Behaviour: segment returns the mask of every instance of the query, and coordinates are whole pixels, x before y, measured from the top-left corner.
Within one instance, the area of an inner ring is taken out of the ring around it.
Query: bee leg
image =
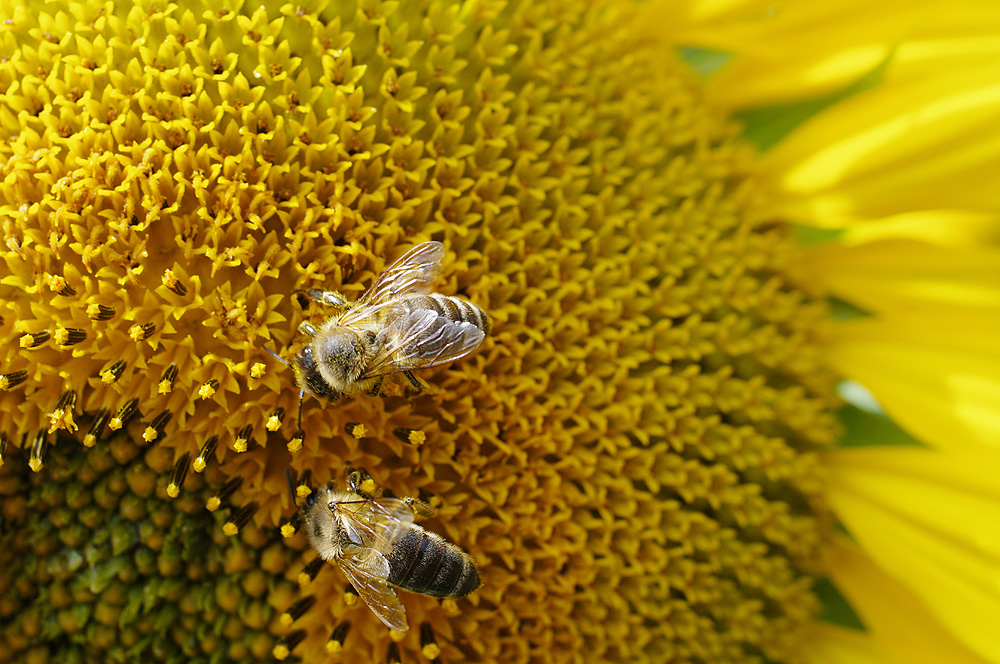
[[[429,391],[425,385],[418,379],[414,376],[411,370],[407,370],[403,372],[403,373],[418,392],[422,392]]]
[[[327,306],[343,309],[349,308],[351,305],[338,293],[334,291],[330,291],[319,289],[310,289],[308,290],[295,290],[294,293],[302,293],[311,300]]]
[[[382,385],[384,380],[384,376],[379,376],[373,386],[368,392],[368,396],[376,397],[380,396],[381,392]]]
[[[315,336],[316,332],[315,327],[311,324],[307,322],[302,322],[298,329],[300,333],[305,334],[311,337]]]

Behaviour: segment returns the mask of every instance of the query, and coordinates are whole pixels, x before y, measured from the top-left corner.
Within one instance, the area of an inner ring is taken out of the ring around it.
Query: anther
[[[110,411],[106,408],[101,408],[97,413],[83,441],[86,447],[93,447],[102,433],[104,428],[108,423],[110,419]]]
[[[262,378],[266,372],[266,365],[260,362],[256,362],[251,366],[250,373],[251,378],[258,379]]]
[[[60,328],[55,333],[53,337],[57,344],[64,347],[78,344],[86,339],[86,331],[78,328]]]
[[[396,643],[401,642],[405,638],[407,634],[407,630],[399,631],[401,630],[389,629],[389,635],[392,642]]]
[[[387,651],[386,658],[386,664],[402,664],[402,661],[398,645],[396,641],[390,641]],[[392,632],[396,630],[390,630],[390,637]]]
[[[213,435],[203,444],[199,452],[192,465],[195,472],[199,473],[203,472],[207,465],[209,459],[216,449],[218,441],[218,436]]]
[[[358,604],[359,596],[353,585],[349,584],[345,587],[343,598],[345,605],[349,607],[355,606]]]
[[[64,277],[56,275],[49,275],[47,278],[47,284],[50,290],[60,295],[67,296],[72,296],[78,292],[67,283]]]
[[[430,624],[426,622],[422,622],[420,628],[420,634],[421,652],[424,657],[429,660],[433,660],[439,656],[441,652],[441,648],[437,644]]]
[[[43,466],[43,458],[47,442],[46,431],[43,427],[37,433],[32,443],[29,459],[29,466],[33,472],[39,472]]]
[[[249,443],[252,437],[253,429],[252,425],[247,424],[237,432],[236,438],[234,444],[234,450],[239,453],[245,452],[248,448]]]
[[[224,534],[230,537],[235,536],[242,527],[246,525],[258,509],[258,502],[251,502],[241,508],[231,515],[224,525],[223,530]]]
[[[314,581],[319,572],[322,568],[325,562],[323,558],[317,557],[305,566],[298,576],[298,582],[300,586],[304,586]]]
[[[166,394],[172,391],[178,372],[175,364],[170,364],[163,372],[159,381],[158,390],[159,394]]]
[[[277,431],[280,427],[283,421],[285,414],[285,410],[279,406],[272,414],[267,421],[266,428],[270,431]]]
[[[302,430],[298,430],[292,438],[288,441],[287,446],[288,452],[295,453],[303,448],[304,433]]]
[[[210,379],[199,388],[198,393],[199,398],[203,400],[207,399],[214,395],[219,385],[219,381],[215,379]]]
[[[136,342],[142,341],[148,339],[156,331],[156,325],[153,323],[146,323],[144,324],[136,324],[130,327],[128,334],[131,339]]]
[[[283,538],[287,539],[293,537],[297,530],[296,523],[295,524],[296,519],[293,516],[293,519],[287,521],[280,526],[279,531]]]
[[[74,421],[75,407],[77,399],[77,393],[71,389],[62,394],[53,412],[49,413],[50,425],[47,433],[53,433],[59,429],[65,429],[70,432],[76,431],[78,427]]]
[[[162,281],[163,285],[176,294],[182,297],[187,294],[187,288],[184,284],[171,269],[166,269],[162,277]]]
[[[123,426],[129,417],[133,415],[138,404],[138,398],[133,398],[123,405],[114,418],[112,418],[108,425],[111,430],[118,430]]]
[[[346,434],[356,439],[364,438],[367,435],[368,431],[367,427],[363,424],[359,423],[349,423],[345,425],[345,430]]]
[[[351,489],[356,493],[364,497],[369,498],[375,497],[378,487],[367,471],[362,468],[348,469],[348,483]]]
[[[242,483],[242,478],[236,477],[227,481],[213,496],[209,498],[206,504],[206,509],[211,512],[217,510],[239,487]]]
[[[28,374],[26,370],[18,370],[16,371],[0,374],[0,389],[5,390],[10,390],[24,382],[27,378]]]
[[[127,365],[124,360],[118,360],[107,369],[100,373],[100,378],[103,384],[110,385],[116,382],[120,377],[124,371]]]
[[[279,661],[283,661],[289,656],[296,646],[304,640],[306,636],[306,630],[296,630],[285,636],[282,641],[275,645],[272,651],[272,656]]]
[[[350,621],[342,621],[333,630],[325,647],[327,654],[336,654],[342,651],[345,641],[350,629],[351,625]]]
[[[315,603],[315,596],[309,595],[295,602],[280,616],[279,621],[283,627],[290,627],[294,622],[308,611]]]
[[[398,428],[393,431],[394,435],[401,440],[406,443],[418,446],[423,444],[426,440],[426,435],[423,431],[405,428]]]
[[[87,314],[90,319],[96,321],[106,321],[111,319],[115,314],[115,310],[113,307],[95,303],[92,303],[87,306],[86,311]]]
[[[21,336],[19,342],[21,347],[29,349],[35,348],[45,343],[50,337],[50,333],[46,330],[35,333],[26,333]]]
[[[190,452],[185,452],[177,461],[174,466],[171,474],[171,478],[166,490],[167,494],[170,498],[176,498],[179,494],[187,474],[188,470],[190,456]]]
[[[146,442],[153,442],[162,434],[167,424],[172,419],[172,412],[165,410],[148,424],[142,436]]]
[[[310,485],[311,481],[311,470],[308,469],[303,472],[296,483],[295,492],[297,498],[303,498],[309,495],[313,491]]]

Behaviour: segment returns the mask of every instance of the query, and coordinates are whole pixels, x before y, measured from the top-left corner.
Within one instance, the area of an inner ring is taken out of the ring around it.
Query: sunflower
[[[0,660],[237,662],[252,659],[432,661],[997,661],[997,457],[999,253],[990,180],[1000,11],[985,3],[864,6],[843,0],[788,7],[756,2],[355,2],[0,3],[0,217],[4,233],[0,341]],[[491,314],[494,329],[477,354],[420,374],[431,390],[304,404],[300,434],[293,376],[264,350],[289,355],[301,345],[298,325],[330,314],[296,292],[321,287],[355,299],[408,247],[431,239],[447,247],[438,292],[465,297]],[[383,490],[424,498],[438,509],[425,525],[468,551],[480,567],[483,588],[459,601],[404,595],[410,631],[390,633],[295,531],[286,467],[315,482],[343,481],[348,467],[364,467]]]

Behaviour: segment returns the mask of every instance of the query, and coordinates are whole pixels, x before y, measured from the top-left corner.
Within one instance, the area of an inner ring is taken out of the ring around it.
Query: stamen
[[[6,435],[0,432],[0,467],[1,469],[6,460],[8,444],[8,441]]]
[[[147,442],[153,442],[162,434],[167,424],[172,419],[172,412],[164,410],[147,426],[143,434],[143,439]]]
[[[348,469],[348,483],[351,489],[356,493],[365,497],[374,497],[379,487],[364,468]]]
[[[50,337],[50,333],[46,330],[35,333],[26,333],[21,336],[19,341],[21,348],[33,349],[45,343]]]
[[[175,364],[170,364],[163,372],[160,379],[158,387],[158,394],[167,394],[172,391],[178,372],[177,368]]]
[[[394,435],[401,440],[406,443],[418,446],[423,444],[426,440],[426,435],[423,431],[405,428],[398,428],[393,431]]]
[[[403,640],[407,635],[407,631],[403,631],[392,629],[389,630],[389,635],[392,642],[391,645],[394,645],[399,642]]]
[[[441,652],[441,648],[437,645],[431,625],[426,622],[422,622],[420,628],[421,654],[428,660],[432,660],[438,657]]]
[[[95,445],[110,417],[110,411],[106,408],[101,408],[97,413],[83,441],[86,447],[92,447]]]
[[[386,656],[386,664],[402,664],[402,660],[397,642],[394,640],[389,643]],[[392,637],[392,633],[396,630],[390,630],[390,637]],[[401,634],[405,635],[405,631]]]
[[[59,429],[65,429],[70,432],[75,432],[78,427],[73,419],[77,397],[77,393],[71,389],[62,394],[58,403],[54,411],[48,414],[50,420],[50,424],[47,433],[53,433]]]
[[[357,605],[359,600],[358,594],[353,585],[349,584],[345,587],[343,599],[346,606],[353,607]]]
[[[171,269],[166,269],[162,277],[162,284],[179,296],[183,297],[187,292],[187,288],[184,284]]]
[[[38,431],[32,443],[29,459],[29,466],[33,472],[39,472],[43,466],[43,456],[47,445],[46,430],[43,428]]]
[[[325,562],[325,560],[319,557],[317,557],[305,566],[298,576],[298,582],[300,586],[304,586],[314,581],[319,572],[322,568]]]
[[[326,644],[325,649],[328,654],[337,654],[343,650],[344,642],[349,632],[351,625],[350,621],[341,621],[334,629],[331,634],[330,638]]]
[[[119,430],[125,423],[134,413],[138,404],[138,398],[133,398],[123,405],[114,418],[112,418],[108,426],[113,430]]]
[[[111,319],[115,314],[115,310],[113,307],[95,303],[90,303],[86,309],[86,313],[91,320],[100,321],[106,321]]]
[[[260,379],[265,375],[266,371],[266,365],[259,362],[255,362],[252,366],[250,370],[250,376],[255,379]]]
[[[283,538],[287,539],[293,537],[297,529],[295,524],[296,518],[294,517],[282,524],[279,530]]]
[[[269,418],[265,426],[270,431],[277,431],[280,427],[283,421],[285,414],[285,410],[279,406]]]
[[[285,636],[272,650],[272,656],[279,661],[283,661],[289,656],[296,646],[304,640],[306,636],[306,630],[297,630]]]
[[[60,295],[67,296],[72,296],[78,292],[67,283],[64,277],[57,275],[48,275],[47,280],[47,284],[50,290]]]
[[[206,509],[211,512],[217,510],[239,487],[242,483],[242,478],[236,477],[226,482],[213,496],[209,498],[206,504]]]
[[[26,370],[18,370],[16,371],[0,374],[0,389],[5,390],[10,390],[24,382],[27,378],[28,374]]]
[[[283,627],[289,627],[299,618],[315,604],[315,596],[309,595],[295,602],[280,616],[279,621]]]
[[[206,468],[208,459],[214,452],[217,446],[218,440],[218,436],[211,436],[202,446],[192,465],[195,472],[200,474]]]
[[[312,492],[311,483],[311,470],[307,469],[299,478],[296,484],[295,493],[298,498],[303,498],[307,496]]]
[[[116,382],[120,377],[124,371],[127,365],[124,360],[118,360],[110,367],[100,373],[100,378],[103,384],[110,385]]]
[[[296,453],[303,448],[304,432],[300,430],[287,442],[287,449],[292,453]]]
[[[153,323],[147,323],[143,324],[136,324],[130,327],[128,334],[133,341],[138,342],[148,339],[156,331],[156,325]]]
[[[239,531],[252,517],[258,508],[258,502],[251,502],[238,510],[232,514],[223,527],[223,533],[230,537],[235,536]]]
[[[202,400],[208,399],[215,394],[219,385],[219,381],[215,379],[210,379],[199,388],[198,395]]]
[[[78,328],[60,328],[55,333],[53,337],[57,344],[64,347],[74,345],[79,343],[86,339],[86,332]]]
[[[174,466],[171,475],[171,480],[166,489],[167,495],[171,498],[176,498],[179,494],[187,474],[190,456],[190,452],[185,452],[177,461]]]
[[[252,425],[248,424],[238,431],[234,445],[234,450],[239,453],[247,451],[249,443],[251,439],[253,431]]]
[[[368,431],[367,427],[363,424],[359,423],[349,423],[345,425],[345,432],[350,436],[356,439],[364,438],[367,435]]]

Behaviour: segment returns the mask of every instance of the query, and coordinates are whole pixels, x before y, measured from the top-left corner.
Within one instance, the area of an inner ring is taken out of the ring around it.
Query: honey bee
[[[376,496],[362,489],[356,472],[349,476],[348,491],[337,491],[332,483],[312,491],[300,509],[307,537],[322,559],[336,562],[358,594],[386,626],[401,632],[408,629],[404,608],[393,587],[436,597],[456,598],[467,595],[481,585],[478,571],[470,556],[454,544],[414,523],[414,503],[426,506],[418,501]]]
[[[440,274],[444,248],[440,242],[427,242],[415,246],[387,269],[356,303],[350,305],[335,292],[315,289],[303,293],[313,301],[343,309],[317,328],[305,321],[298,329],[309,337],[309,342],[288,362],[278,357],[292,368],[302,397],[308,393],[336,402],[342,394],[364,392],[372,396],[379,396],[386,375],[402,372],[419,391],[421,385],[411,370],[437,366],[466,356],[478,347],[492,326],[487,314],[478,306],[459,298],[431,292],[431,285]]]

